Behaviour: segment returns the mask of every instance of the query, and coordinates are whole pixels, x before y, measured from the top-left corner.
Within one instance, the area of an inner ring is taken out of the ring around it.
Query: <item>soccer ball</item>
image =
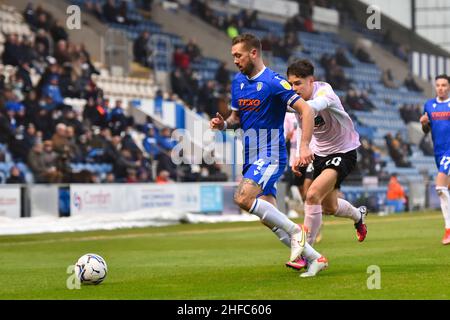
[[[80,282],[84,284],[98,284],[102,282],[105,278],[107,274],[107,265],[104,259],[100,256],[96,254],[88,253],[79,258],[75,266],[75,273]]]

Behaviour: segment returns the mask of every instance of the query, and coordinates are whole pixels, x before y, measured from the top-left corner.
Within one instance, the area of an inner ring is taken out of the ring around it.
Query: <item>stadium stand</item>
[[[227,102],[231,74],[226,68],[224,63],[213,57],[203,57],[202,48],[193,40],[184,42],[179,35],[165,32],[163,26],[152,21],[150,11],[139,2],[116,2],[75,0],[70,2],[88,10],[102,22],[113,28],[124,31],[137,50],[145,55],[143,61],[135,53],[135,60],[151,71],[148,79],[114,76],[101,67],[98,71],[89,60],[89,55],[83,47],[71,44],[69,39],[66,47],[84,54],[88,68],[81,86],[71,92],[64,92],[62,101],[56,116],[54,110],[50,114],[57,118],[51,121],[53,127],[66,116],[64,108],[68,106],[80,122],[93,121],[96,125],[87,128],[75,144],[90,151],[70,164],[71,171],[77,173],[85,171],[97,173],[90,178],[96,181],[106,181],[110,173],[118,174],[117,181],[126,181],[127,173],[111,160],[102,159],[102,144],[89,147],[90,141],[100,136],[107,145],[112,145],[111,133],[115,137],[126,132],[135,138],[128,148],[136,152],[121,154],[131,173],[138,167],[151,182],[162,170],[156,170],[158,160],[152,158],[149,145],[144,146],[144,140],[158,136],[163,126],[154,119],[146,118],[153,122],[154,132],[149,137],[148,128],[134,122],[128,106],[135,100],[145,100],[162,99],[182,103],[182,107],[200,114],[207,119],[218,111],[218,102]],[[391,173],[398,173],[401,181],[423,173],[430,175],[433,171],[433,157],[423,155],[423,148],[409,141],[407,128],[402,119],[402,106],[422,104],[426,99],[419,88],[413,88],[410,81],[404,82],[397,78],[396,88],[388,88],[383,83],[383,70],[374,62],[361,44],[346,42],[333,32],[317,31],[311,21],[312,7],[306,7],[301,11],[307,13],[284,21],[259,13],[224,5],[219,1],[208,1],[209,7],[202,1],[184,1],[180,8],[228,34],[232,25],[238,33],[251,32],[261,37],[269,65],[277,72],[284,74],[287,62],[300,57],[314,60],[317,78],[332,83],[354,120],[366,147],[360,153],[359,169],[349,182],[360,184],[363,175],[369,172],[377,176],[386,183]],[[42,43],[36,51],[45,49],[45,37],[52,39],[50,32],[25,23],[30,17],[23,18],[14,8],[3,6],[0,16],[3,34],[0,38],[0,49],[10,42],[7,35],[18,34],[23,42]],[[42,58],[33,62],[29,73],[36,97],[24,90],[24,101],[32,105],[46,104],[51,105],[52,101],[43,102],[39,91],[46,68],[51,68],[52,62]],[[347,26],[358,31],[358,22],[354,21],[346,8],[333,1],[320,1],[318,5],[336,8],[340,13]],[[14,85],[16,75],[21,66],[8,64],[0,66],[4,85]],[[172,91],[162,91],[156,83],[154,74],[161,71],[168,73]],[[396,136],[394,144],[400,143],[404,151],[399,160],[386,143],[390,136]],[[363,36],[384,44],[385,40],[367,36],[366,31]],[[11,161],[23,160],[11,151]],[[123,106],[113,111],[116,101],[122,101]],[[141,162],[149,162],[149,168],[143,171]],[[63,62],[65,56],[60,54],[56,62]],[[146,31],[149,35],[148,41],[141,37]],[[74,116],[69,112],[66,123]],[[172,178],[178,179],[172,168]],[[32,174],[27,174],[28,181],[32,180]],[[55,56],[57,45],[52,49]],[[8,120],[6,111],[2,116]],[[49,132],[43,138],[50,138]],[[30,172],[26,165],[23,170]],[[410,118],[408,122],[418,120]],[[35,8],[33,12],[43,9]]]

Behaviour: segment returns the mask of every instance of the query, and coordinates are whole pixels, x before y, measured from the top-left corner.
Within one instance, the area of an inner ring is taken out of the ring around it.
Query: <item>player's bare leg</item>
[[[438,172],[436,179],[436,190],[439,196],[441,209],[444,218],[445,224],[445,231],[444,236],[441,243],[445,245],[450,244],[450,196],[448,187],[449,183],[449,176],[442,172]]]

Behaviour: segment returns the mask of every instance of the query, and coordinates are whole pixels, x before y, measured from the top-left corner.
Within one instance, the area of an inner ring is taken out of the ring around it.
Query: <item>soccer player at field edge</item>
[[[315,117],[313,135],[314,142],[312,146],[314,153],[313,165],[314,169],[313,181],[306,192],[304,226],[309,229],[308,243],[313,244],[322,223],[322,214],[332,215],[353,220],[356,231],[358,241],[363,242],[367,234],[367,227],[364,221],[367,211],[366,207],[355,208],[347,201],[338,197],[340,185],[357,164],[357,154],[356,149],[360,146],[359,135],[356,131],[350,117],[345,111],[339,98],[328,83],[314,80],[314,65],[306,59],[294,61],[287,69],[287,77],[295,92],[303,97],[312,109]],[[301,175],[302,160],[298,159],[294,162],[292,169],[295,174]],[[290,267],[297,268],[302,268],[305,262],[300,259],[290,263]],[[299,123],[303,127],[302,115],[296,114]]]
[[[448,188],[450,184],[450,100],[449,96],[450,88],[450,78],[446,75],[438,75],[435,79],[435,84],[436,98],[428,100],[424,106],[424,113],[420,119],[423,129],[426,133],[431,129],[432,138],[434,146],[435,160],[438,169],[438,173],[435,180],[436,190],[439,196],[441,208],[445,222],[445,232],[442,240],[442,244],[446,245],[450,243],[450,197]]]
[[[303,116],[303,133],[300,145],[301,155],[298,161],[305,166],[312,162],[314,156],[309,147],[313,129],[313,115],[312,110],[306,102],[294,92],[288,82],[279,75],[265,66],[262,57],[261,42],[257,37],[251,34],[243,34],[233,38],[231,52],[235,64],[239,70],[232,83],[231,96],[231,114],[225,121],[219,113],[210,122],[210,129],[224,130],[240,126],[243,131],[244,155],[243,178],[235,192],[234,199],[241,209],[245,210],[259,217],[262,223],[271,229],[291,250],[290,261],[296,261],[302,254],[310,262],[307,272],[301,274],[302,277],[314,276],[329,265],[326,259],[306,242],[306,232],[303,226],[293,222],[283,213],[276,208],[276,183],[283,173],[286,165],[287,155],[283,129],[284,117],[288,106]],[[256,133],[256,139],[246,139],[246,133]]]

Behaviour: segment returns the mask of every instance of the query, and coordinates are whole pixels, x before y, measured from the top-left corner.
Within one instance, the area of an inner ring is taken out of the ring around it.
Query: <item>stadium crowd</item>
[[[17,163],[26,163],[33,173],[35,182],[144,182],[195,181],[226,178],[217,165],[204,165],[194,169],[191,175],[186,174],[193,168],[183,168],[184,172],[180,172],[170,159],[170,152],[176,143],[171,137],[172,130],[168,127],[159,129],[152,124],[152,119],[148,118],[148,125],[144,126],[135,125],[132,117],[127,116],[121,100],[116,100],[113,106],[96,85],[91,76],[98,72],[90,61],[89,54],[83,45],[71,42],[65,31],[49,12],[42,7],[29,4],[24,12],[24,16],[31,29],[35,32],[35,37],[22,38],[15,34],[8,35],[2,58],[2,64],[16,66],[16,71],[8,80],[4,75],[0,79],[0,143],[7,145],[13,161]],[[99,176],[87,170],[77,172],[72,169],[72,163],[110,164],[112,171]],[[88,101],[81,112],[63,102],[65,97],[82,98]],[[7,183],[24,181],[23,173],[16,166],[12,166]],[[34,86],[31,77],[32,69],[36,70],[39,80]],[[135,140],[136,133],[142,133],[146,137],[141,141]],[[152,164],[156,160],[156,176],[153,177]],[[143,148],[137,146],[142,142]]]
[[[14,34],[8,36],[2,59],[3,64],[16,66],[17,70],[11,78],[0,77],[0,142],[8,145],[15,162],[28,162],[37,182],[90,181],[118,182],[155,181],[162,183],[172,181],[197,181],[209,179],[226,179],[218,165],[177,167],[170,161],[169,153],[175,142],[170,140],[171,128],[158,128],[149,117],[149,126],[135,126],[132,117],[127,116],[122,101],[118,100],[112,104],[92,79],[92,75],[99,73],[91,61],[89,53],[83,45],[71,42],[61,23],[40,6],[29,4],[24,12],[24,18],[34,33],[34,37],[21,38]],[[173,53],[170,80],[172,91],[167,95],[173,99],[181,98],[188,107],[210,118],[218,112],[219,102],[229,100],[230,76],[226,63],[222,63],[216,72],[214,79],[202,81],[195,70],[195,65],[200,63],[204,57],[194,38],[184,45],[176,47]],[[347,110],[357,124],[353,111],[371,111],[376,108],[369,96],[371,89],[359,90],[345,72],[345,68],[354,68],[348,57],[347,47],[338,47],[334,55],[324,54],[319,62],[325,71],[324,79],[336,89],[346,93],[341,97]],[[263,50],[288,62],[294,50],[309,51],[303,45],[297,31],[315,32],[311,17],[314,5],[344,9],[335,1],[298,1],[302,8],[301,13],[287,20],[284,26],[284,36],[278,37],[269,32],[262,40]],[[237,15],[225,16],[216,13],[209,7],[208,2],[192,0],[190,6],[191,12],[231,36],[238,34],[245,28],[266,30],[260,20],[256,11],[242,10]],[[97,2],[87,0],[84,4],[102,23],[137,24],[127,12],[126,1],[106,1],[102,6]],[[362,138],[360,173],[382,175],[380,153],[367,136]],[[150,31],[143,31],[133,44],[134,61],[153,69],[153,49],[149,40],[151,35]],[[412,166],[406,159],[411,153],[409,146],[397,135],[388,134],[385,138],[388,151],[397,166],[405,167]],[[113,171],[102,175],[88,174],[74,175],[70,163],[106,163],[111,165]],[[385,70],[380,81],[388,88],[397,88],[403,84],[411,91],[422,91],[410,74],[402,83],[396,80],[390,70]],[[360,62],[375,63],[363,43],[357,42],[351,51]],[[86,104],[82,113],[63,102],[66,97],[87,99]],[[399,111],[405,122],[418,121],[413,106],[405,106]],[[139,1],[137,5],[151,11],[152,1]],[[41,77],[35,86],[31,80],[31,68]],[[136,133],[145,136],[142,141],[135,141]],[[425,137],[420,149],[428,151]]]

